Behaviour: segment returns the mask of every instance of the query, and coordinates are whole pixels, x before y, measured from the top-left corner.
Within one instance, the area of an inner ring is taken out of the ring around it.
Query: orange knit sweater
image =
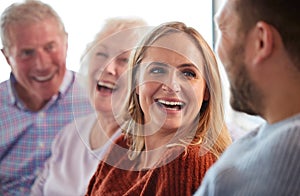
[[[216,157],[212,154],[208,152],[205,155],[199,156],[200,147],[194,145],[188,146],[187,154],[181,151],[178,151],[180,147],[174,147],[167,151],[162,158],[161,166],[152,169],[144,170],[138,170],[134,169],[138,161],[129,161],[126,151],[122,151],[120,147],[124,149],[128,149],[126,142],[122,136],[110,151],[104,161],[101,161],[96,172],[92,178],[88,187],[88,191],[86,195],[97,195],[101,196],[112,195],[119,196],[128,195],[132,196],[139,195],[150,196],[154,195],[169,196],[182,195],[186,196],[191,195],[196,191],[209,167],[216,161]],[[176,152],[178,156],[173,157]]]

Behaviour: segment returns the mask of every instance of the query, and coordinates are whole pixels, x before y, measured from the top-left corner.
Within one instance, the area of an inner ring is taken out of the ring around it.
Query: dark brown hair
[[[300,71],[300,55],[299,57],[300,49],[300,43],[299,39],[300,35],[300,22],[299,18],[300,14],[300,0],[235,0],[235,9],[241,20],[241,32],[247,33],[258,21],[263,21],[271,25],[278,31],[281,36],[283,43],[291,58],[293,62],[297,65]]]

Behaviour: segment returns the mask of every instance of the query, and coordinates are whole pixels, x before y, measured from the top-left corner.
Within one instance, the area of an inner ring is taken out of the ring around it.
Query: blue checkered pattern
[[[77,83],[73,72],[68,71],[61,86],[59,95],[53,97],[47,105],[40,112],[32,112],[27,110],[17,98],[12,87],[15,79],[12,74],[9,80],[0,84],[0,161],[0,195],[29,195],[31,187],[38,173],[42,169],[44,162],[50,155],[51,143],[57,133],[69,122],[81,116],[91,113],[92,109],[87,98],[87,94]]]

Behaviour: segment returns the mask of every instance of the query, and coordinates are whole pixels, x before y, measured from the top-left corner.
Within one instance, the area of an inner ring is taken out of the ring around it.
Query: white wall
[[[115,16],[138,16],[142,17],[151,25],[157,25],[163,22],[178,20],[186,23],[187,25],[192,26],[199,31],[210,44],[212,43],[212,1],[208,0],[203,1],[193,0],[127,0],[109,0],[105,1],[95,0],[78,0],[74,1],[66,0],[43,0],[43,2],[50,4],[58,13],[64,22],[69,35],[69,47],[67,61],[67,67],[72,70],[78,71],[79,67],[79,59],[87,43],[92,40],[95,34],[100,28],[104,19]],[[10,70],[2,54],[0,54],[0,82],[4,80],[8,79]],[[15,2],[19,2],[22,0],[0,0],[0,15],[6,7]],[[1,42],[0,47],[2,48]]]

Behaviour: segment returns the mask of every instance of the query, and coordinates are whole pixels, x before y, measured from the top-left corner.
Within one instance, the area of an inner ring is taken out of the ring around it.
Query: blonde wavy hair
[[[158,26],[148,33],[132,52],[130,57],[128,67],[129,65],[128,80],[128,92],[126,98],[123,114],[125,117],[125,122],[123,125],[123,129],[128,140],[130,148],[129,157],[132,161],[138,156],[144,148],[144,138],[143,134],[144,114],[140,106],[139,98],[136,92],[137,81],[139,77],[138,67],[140,65],[146,51],[155,41],[166,35],[177,33],[183,33],[187,34],[197,47],[201,53],[204,59],[204,77],[210,96],[209,101],[204,101],[199,112],[198,119],[199,119],[195,129],[190,131],[192,134],[192,140],[189,138],[183,139],[177,143],[169,145],[169,147],[178,145],[182,146],[186,149],[189,144],[194,145],[201,145],[202,149],[209,151],[217,157],[222,153],[231,142],[231,139],[229,133],[225,124],[223,106],[223,100],[221,80],[217,62],[213,52],[207,43],[200,34],[194,28],[188,27],[183,22],[168,22]]]

